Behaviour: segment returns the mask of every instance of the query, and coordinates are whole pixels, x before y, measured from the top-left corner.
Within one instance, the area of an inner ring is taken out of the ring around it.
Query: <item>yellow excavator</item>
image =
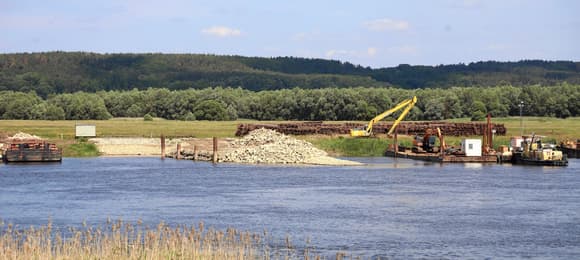
[[[396,127],[404,118],[410,111],[417,102],[417,98],[415,95],[413,98],[407,99],[401,102],[394,107],[378,115],[372,119],[370,121],[366,127],[350,129],[350,135],[354,137],[367,137],[373,135],[373,125],[377,122],[397,111],[405,107],[405,108],[401,114],[396,120],[386,135],[390,136]]]

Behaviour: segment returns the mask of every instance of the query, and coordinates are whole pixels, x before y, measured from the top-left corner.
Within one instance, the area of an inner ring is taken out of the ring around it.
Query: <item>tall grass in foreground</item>
[[[68,228],[66,232],[53,228],[52,223],[37,228],[31,227],[25,230],[18,230],[11,224],[7,225],[1,224],[0,229],[0,259],[272,259],[287,259],[294,258],[311,259],[309,248],[305,249],[302,254],[296,252],[287,237],[285,245],[277,249],[271,249],[263,238],[267,236],[248,232],[243,232],[230,228],[223,231],[210,228],[205,231],[203,221],[197,226],[184,226],[170,227],[162,222],[152,229],[143,225],[139,222],[135,225],[123,222],[119,220],[110,224],[104,228],[95,228],[84,225],[82,229]],[[314,259],[321,258],[317,255]]]

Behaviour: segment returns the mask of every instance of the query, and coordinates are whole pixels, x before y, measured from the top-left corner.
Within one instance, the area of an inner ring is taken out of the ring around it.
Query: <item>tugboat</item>
[[[567,166],[568,162],[567,157],[563,155],[562,151],[556,150],[556,146],[554,145],[543,144],[541,141],[542,136],[537,136],[533,133],[531,137],[527,136],[523,136],[522,144],[520,148],[512,153],[512,157],[511,159],[513,164],[531,165],[548,166]]]

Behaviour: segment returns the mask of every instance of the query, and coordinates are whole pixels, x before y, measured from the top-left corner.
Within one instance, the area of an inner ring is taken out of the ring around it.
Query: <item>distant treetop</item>
[[[82,91],[93,92],[104,90],[123,90],[157,88],[165,88],[173,90],[188,89],[200,89],[219,86],[228,87],[238,87],[254,91],[299,88],[309,89],[328,88],[376,87],[395,87],[408,89],[425,88],[447,88],[455,86],[481,86],[485,87],[503,85],[524,86],[537,84],[544,85],[552,85],[566,82],[572,84],[580,84],[580,62],[560,61],[525,60],[514,62],[483,61],[466,64],[427,66],[401,64],[395,67],[375,69],[333,60],[291,57],[277,57],[271,58],[190,54],[101,54],[81,52],[48,52],[37,53],[0,54],[0,90],[11,90],[25,92],[34,91],[43,97],[53,94]]]

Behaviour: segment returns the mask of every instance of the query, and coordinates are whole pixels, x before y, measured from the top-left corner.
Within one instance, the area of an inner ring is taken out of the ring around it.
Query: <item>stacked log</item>
[[[237,129],[236,136],[242,136],[246,135],[253,130],[262,128],[274,130],[280,133],[295,135],[311,135],[315,134],[330,135],[334,135],[349,134],[350,129],[360,127],[364,128],[367,124],[358,123],[326,124],[320,121],[314,122],[291,123],[271,124],[239,124]],[[438,121],[427,121],[423,122],[403,122],[399,124],[397,132],[401,134],[412,135],[423,135],[427,129],[433,129],[440,128],[443,134],[449,136],[470,136],[483,135],[486,125],[485,123],[454,123]],[[391,127],[393,122],[381,122],[373,125],[373,132],[377,134],[385,134]],[[506,135],[506,127],[502,124],[492,124],[492,128],[496,130],[496,135]]]

